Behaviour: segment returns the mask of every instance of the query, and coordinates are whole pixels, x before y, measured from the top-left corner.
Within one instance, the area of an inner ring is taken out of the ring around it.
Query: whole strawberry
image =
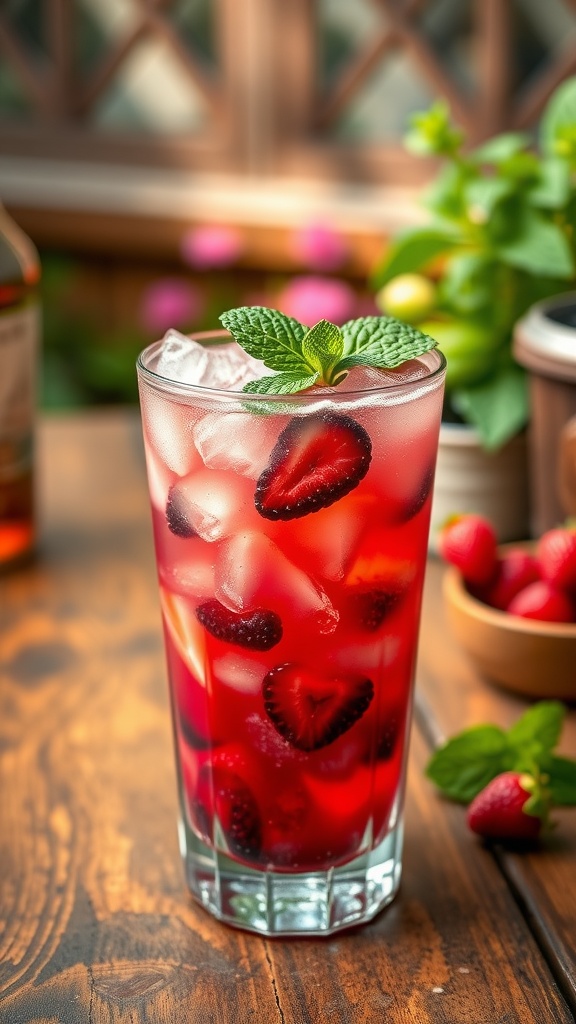
[[[492,779],[471,802],[467,814],[467,822],[472,831],[485,838],[491,839],[524,840],[534,840],[539,837],[548,809],[548,802],[537,780],[531,775],[508,770]]]
[[[485,595],[486,602],[494,608],[505,611],[519,592],[529,585],[539,580],[539,566],[535,557],[527,551],[520,548],[514,548],[504,553],[499,559],[494,582],[490,586]]]
[[[475,514],[465,514],[450,517],[441,530],[439,536],[439,551],[443,558],[460,570],[466,583],[474,587],[483,587],[491,581],[496,571],[497,563],[497,542],[494,529],[491,524],[485,517]]]
[[[538,543],[536,552],[542,578],[561,590],[571,591],[576,594],[576,529],[556,528],[550,530],[543,534]]]
[[[574,603],[566,593],[547,582],[542,580],[530,584],[518,593],[509,604],[507,610],[509,614],[531,619],[549,622],[570,623],[574,621],[575,613]]]

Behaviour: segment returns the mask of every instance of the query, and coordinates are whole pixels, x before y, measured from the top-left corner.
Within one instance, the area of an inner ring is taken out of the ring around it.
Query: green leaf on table
[[[448,741],[434,752],[426,768],[426,774],[445,795],[460,802],[468,803],[498,774],[508,767],[508,747],[505,732],[497,726],[489,725],[480,725],[469,728]]]
[[[539,211],[524,206],[519,215],[513,235],[500,239],[495,245],[496,253],[504,263],[537,275],[567,279],[573,276],[575,268],[573,258],[568,240],[559,226],[545,218]]]
[[[521,430],[527,424],[529,413],[529,405],[527,387],[524,371],[514,364],[509,364],[483,382],[471,387],[456,389],[451,396],[454,406],[467,422],[476,427],[486,450],[493,451],[499,448]]]
[[[451,251],[460,243],[460,234],[449,228],[430,226],[412,229],[403,233],[391,243],[382,260],[373,273],[371,282],[374,289],[378,290],[398,275],[420,270],[436,257]]]
[[[524,133],[504,133],[494,137],[474,150],[470,158],[479,164],[491,164],[498,165],[507,161],[526,147],[530,142],[529,136]]]
[[[364,365],[386,368],[393,368],[408,360],[415,358],[436,347],[438,343],[428,335],[409,325],[393,317],[379,316],[368,316],[345,323],[342,328],[344,342],[343,357],[336,365],[334,371],[335,375],[356,365]]]
[[[224,312],[219,318],[224,327],[228,329],[238,343],[253,357],[261,360],[272,369],[279,371],[297,372],[306,366],[302,353],[302,340],[308,332],[307,328],[294,319],[278,311],[264,307],[241,307]]]
[[[516,722],[509,730],[507,735],[509,744],[517,750],[536,754],[548,753],[555,748],[559,740],[566,715],[566,706],[558,701],[540,701],[529,708]]]
[[[544,209],[563,209],[569,200],[571,190],[570,169],[568,162],[558,157],[551,157],[541,160],[539,178],[535,185],[530,189],[528,197],[531,204]]]
[[[544,761],[543,768],[549,778],[547,787],[551,793],[553,803],[559,806],[576,806],[576,761],[558,756],[551,756],[548,761]]]

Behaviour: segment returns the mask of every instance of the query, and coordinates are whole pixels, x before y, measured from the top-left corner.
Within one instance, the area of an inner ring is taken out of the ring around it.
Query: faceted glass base
[[[196,899],[217,918],[231,925],[267,936],[327,935],[369,921],[394,898],[400,884],[403,829],[401,821],[377,848],[340,867],[318,872],[288,874],[265,870],[259,871],[248,868],[209,848],[181,820],[180,825],[180,842],[189,886]]]

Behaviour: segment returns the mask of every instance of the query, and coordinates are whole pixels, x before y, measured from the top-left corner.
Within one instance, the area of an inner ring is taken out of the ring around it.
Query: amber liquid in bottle
[[[0,570],[19,562],[32,551],[35,537],[33,459],[34,453],[35,381],[38,352],[39,310],[36,289],[40,275],[40,266],[35,247],[0,205]]]

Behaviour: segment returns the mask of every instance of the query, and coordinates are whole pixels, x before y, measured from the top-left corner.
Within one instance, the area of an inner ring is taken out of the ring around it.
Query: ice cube
[[[331,632],[337,627],[338,615],[325,592],[303,571],[293,564],[269,537],[255,531],[245,531],[232,536],[222,545],[216,565],[215,580],[217,598],[230,609],[237,612],[248,611],[257,607],[265,607],[278,612],[284,620],[287,616],[299,623],[305,622],[309,617],[313,618],[320,632]]]
[[[187,552],[185,557],[177,556],[172,563],[160,564],[160,574],[162,582],[171,590],[181,595],[194,597],[198,602],[214,596],[214,559],[213,548],[197,538],[185,541]]]
[[[242,656],[234,652],[215,659],[213,663],[213,674],[218,681],[242,693],[255,695],[260,693],[265,672],[260,662]]]
[[[226,342],[222,344],[203,345],[193,339],[171,328],[164,337],[154,369],[160,375],[181,383],[231,391],[241,390],[244,384],[270,372],[262,362],[253,358],[234,342]]]
[[[267,464],[272,449],[284,424],[284,419],[280,424],[277,417],[263,416],[254,416],[247,413],[208,413],[194,427],[194,442],[206,466],[214,469],[225,470],[230,469],[253,480],[257,479]]]
[[[276,729],[268,718],[264,718],[259,714],[255,712],[246,717],[246,730],[250,738],[251,746],[274,760],[277,766],[283,763],[293,761],[297,759],[302,760],[304,755],[280,736]],[[260,689],[262,684],[262,678],[260,678]]]
[[[301,521],[296,521],[292,526],[294,542],[307,560],[307,569],[312,558],[315,571],[319,576],[335,581],[342,579],[354,560],[360,540],[370,520],[378,511],[378,501],[369,495],[359,495],[351,494],[332,506],[321,510]]]
[[[203,468],[178,481],[174,486],[172,493],[182,515],[194,530],[203,540],[212,542],[220,540],[237,530],[250,525],[259,518],[254,506],[254,485],[247,480],[234,474]]]
[[[156,462],[155,470],[156,476],[162,476],[164,468],[180,476],[190,473],[194,467],[201,465],[201,460],[194,444],[192,432],[195,421],[200,417],[200,411],[189,405],[175,401],[162,394],[148,390],[143,399],[143,414],[144,430],[148,448],[152,459]]]

